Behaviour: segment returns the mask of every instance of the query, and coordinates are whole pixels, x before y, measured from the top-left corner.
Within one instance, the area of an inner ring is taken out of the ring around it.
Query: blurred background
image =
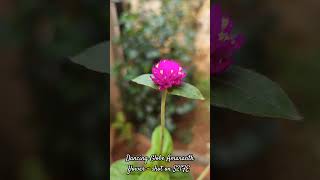
[[[69,61],[68,57],[76,55],[86,48],[109,39],[109,5],[103,0],[29,0],[25,1],[11,0],[1,0],[0,5],[0,77],[1,81],[0,96],[0,179],[17,180],[68,180],[72,179],[85,180],[102,179],[106,177],[107,126],[109,89],[108,78],[101,74],[86,69]]]
[[[220,3],[226,14],[230,15],[234,22],[235,33],[243,33],[246,38],[246,43],[236,55],[236,63],[265,75],[280,85],[288,94],[304,117],[304,121],[300,122],[278,119],[258,118],[218,108],[211,108],[211,112],[216,115],[212,119],[215,148],[213,148],[214,162],[216,167],[215,178],[220,180],[239,179],[281,180],[286,179],[296,180],[305,179],[320,179],[320,145],[319,141],[320,133],[319,93],[320,89],[319,79],[320,61],[320,38],[318,34],[320,27],[318,20],[320,16],[320,2],[311,0],[302,1],[250,0],[231,0],[227,1],[215,0],[211,3]]]
[[[177,0],[133,0],[131,1],[110,1],[110,23],[111,53],[110,57],[111,69],[110,94],[111,92],[110,119],[111,126],[110,135],[110,156],[111,162],[125,158],[126,154],[137,155],[145,154],[150,146],[150,139],[153,129],[160,124],[160,100],[161,96],[159,92],[143,86],[130,82],[130,80],[142,74],[151,73],[152,66],[161,59],[165,58],[178,60],[188,73],[185,81],[197,86],[205,97],[206,101],[194,101],[174,96],[168,96],[166,106],[166,126],[173,136],[175,155],[195,154],[197,162],[193,162],[191,170],[196,178],[209,163],[210,127],[209,93],[210,87],[209,77],[210,57],[210,23],[209,19],[210,11],[210,0],[193,1]]]

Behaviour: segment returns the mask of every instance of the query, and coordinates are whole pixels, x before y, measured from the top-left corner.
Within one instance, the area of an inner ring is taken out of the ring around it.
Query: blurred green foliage
[[[132,124],[130,122],[129,123],[125,117],[123,112],[118,112],[116,115],[114,122],[111,125],[111,127],[115,129],[119,135],[120,139],[120,140],[124,140],[128,142],[128,143],[132,143],[134,141],[131,141],[133,137]]]
[[[130,80],[142,74],[151,73],[152,65],[162,58],[169,58],[178,60],[187,69],[187,76],[186,81],[193,84],[194,68],[191,64],[191,57],[194,52],[194,48],[193,44],[195,32],[195,20],[191,15],[192,9],[191,5],[184,1],[180,0],[173,0],[169,1],[162,1],[161,7],[158,12],[147,10],[139,10],[139,12],[134,12],[126,10],[122,13],[120,18],[121,32],[121,36],[114,38],[115,43],[119,44],[124,49],[124,59],[118,60],[112,72],[116,75],[118,85],[119,85],[123,102],[124,111],[129,118],[133,121],[138,129],[144,133],[150,136],[153,129],[159,124],[160,104],[160,93],[149,88],[129,83]],[[195,105],[194,101],[189,101],[178,103],[178,98],[169,96],[167,100],[166,120],[169,131],[175,130],[175,126],[172,119],[176,115],[182,115],[191,111]],[[143,5],[144,0],[139,3]]]

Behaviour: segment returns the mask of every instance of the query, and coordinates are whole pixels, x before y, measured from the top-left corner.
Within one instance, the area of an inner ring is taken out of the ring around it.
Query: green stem
[[[167,89],[165,90],[164,90],[162,94],[161,105],[161,118],[160,116],[161,120],[161,132],[160,147],[160,154],[162,154],[163,146],[164,133],[165,125],[165,106],[167,93]]]
[[[210,162],[208,165],[200,175],[197,179],[198,180],[202,180],[206,177],[209,172],[210,168]]]

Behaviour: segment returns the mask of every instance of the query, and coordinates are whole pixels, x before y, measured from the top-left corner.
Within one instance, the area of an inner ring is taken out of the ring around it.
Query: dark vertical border
[[[217,145],[216,140],[216,136],[215,131],[216,133],[216,122],[214,116],[214,109],[212,105],[210,107],[210,146],[210,179],[214,179],[216,180],[217,174],[215,162],[216,157],[216,153],[215,149]],[[211,7],[214,6],[212,5],[218,1],[216,0],[211,0],[210,3],[210,14],[211,12],[212,14]],[[211,77],[210,80],[210,93],[214,93],[211,90],[213,89],[213,85],[214,85],[211,80]],[[211,22],[212,24],[211,14],[210,15],[210,35],[212,34],[211,31],[211,26],[212,28]],[[211,52],[211,47],[212,45],[210,41],[210,43],[210,50]],[[210,68],[212,63],[210,59]],[[210,101],[212,101],[211,99]],[[210,54],[211,56],[211,53]]]
[[[105,149],[106,154],[105,156],[106,161],[105,161],[107,165],[106,170],[107,168],[106,175],[107,177],[104,179],[110,179],[110,138],[110,95],[111,97],[110,90],[110,73],[105,75],[107,80],[106,83],[107,88],[106,108],[107,117],[106,118],[106,122],[107,124],[105,133],[104,133],[106,137],[106,146],[105,144],[106,150]],[[106,22],[105,28],[106,26],[107,39],[109,43],[110,41],[110,6],[111,0],[107,3],[106,13],[107,17]],[[107,60],[109,64],[108,67],[110,67],[110,58],[109,53],[110,55],[110,50],[108,50],[109,54],[108,52],[106,61]],[[111,72],[110,69],[109,72]]]

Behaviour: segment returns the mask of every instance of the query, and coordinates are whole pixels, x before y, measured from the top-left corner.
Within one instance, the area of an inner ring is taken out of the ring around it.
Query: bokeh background
[[[107,126],[109,89],[108,79],[104,75],[90,71],[78,65],[71,63],[67,57],[74,56],[86,48],[109,39],[109,6],[106,1],[98,0],[29,0],[25,1],[11,0],[1,0],[0,5],[0,77],[1,81],[0,98],[0,179],[7,180],[68,180],[72,179],[83,180],[104,179],[107,175],[106,144],[108,140]]]
[[[215,0],[211,3],[221,3],[224,12],[232,17],[235,25],[235,32],[244,34],[246,38],[246,43],[236,55],[236,63],[265,75],[280,85],[288,94],[304,117],[304,121],[299,122],[281,119],[258,118],[218,108],[210,108],[214,115],[212,119],[215,148],[213,148],[215,169],[215,178],[220,180],[239,179],[281,180],[286,179],[296,180],[301,179],[320,179],[320,145],[319,141],[320,133],[319,94],[320,86],[319,82],[320,58],[320,37],[318,33],[320,29],[319,17],[320,2],[311,0],[301,1],[251,0],[231,0],[227,1]]]

